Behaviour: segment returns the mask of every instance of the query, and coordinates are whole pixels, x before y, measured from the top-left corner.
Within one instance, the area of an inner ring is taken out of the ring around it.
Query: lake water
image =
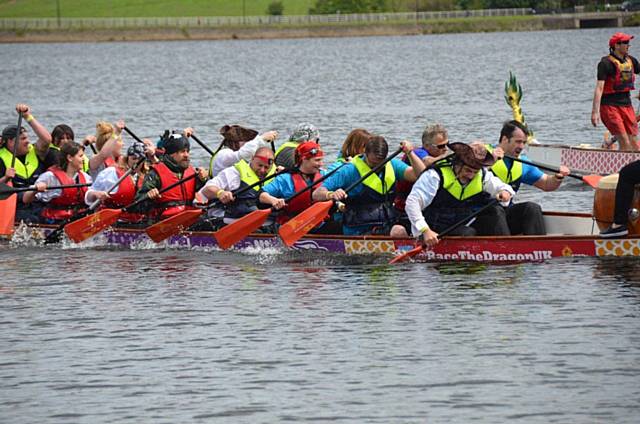
[[[239,253],[147,249],[126,251],[107,248],[35,247],[28,242],[0,246],[0,422],[78,423],[271,422],[416,422],[637,423],[640,391],[640,262],[631,260],[570,259],[523,265],[406,264],[390,268],[378,257],[309,256],[277,250]],[[589,121],[597,61],[605,54],[612,29],[568,31],[294,40],[136,43],[0,45],[1,125],[14,123],[16,102],[30,103],[37,118],[48,127],[68,122],[80,137],[93,133],[97,120],[125,119],[128,127],[140,136],[156,138],[164,129],[190,126],[214,149],[219,142],[218,127],[236,122],[264,131],[277,128],[283,139],[298,122],[311,122],[321,130],[321,142],[332,160],[349,130],[360,126],[385,136],[393,147],[405,137],[418,143],[425,124],[439,120],[449,128],[451,141],[496,140],[502,123],[512,115],[503,98],[504,83],[512,69],[524,89],[523,113],[541,143],[600,143],[604,128],[592,128]],[[568,180],[560,190],[549,194],[525,189],[520,197],[537,201],[550,210],[591,211],[592,191]],[[207,153],[195,145],[192,150],[195,165],[207,163]]]

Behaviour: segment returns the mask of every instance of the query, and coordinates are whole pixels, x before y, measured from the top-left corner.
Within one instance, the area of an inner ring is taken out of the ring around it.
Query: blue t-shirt
[[[296,193],[291,173],[285,173],[279,175],[271,180],[271,181],[262,188],[263,191],[277,198],[282,198],[286,199],[292,196]],[[321,175],[325,175],[328,171],[320,170]],[[314,189],[309,191],[312,191],[321,185],[317,185]]]
[[[334,191],[340,188],[347,189],[352,184],[359,180],[361,177],[356,167],[352,163],[348,163],[335,173],[324,181],[323,186],[327,188],[330,191]],[[400,160],[393,158],[391,162],[395,175],[396,181],[404,181],[404,173],[409,166]],[[364,190],[363,183],[359,184],[348,193],[349,196],[356,196]]]

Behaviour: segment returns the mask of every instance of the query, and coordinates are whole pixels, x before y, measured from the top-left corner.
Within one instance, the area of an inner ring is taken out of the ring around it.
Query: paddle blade
[[[232,223],[225,226],[213,234],[219,246],[223,249],[227,249],[243,239],[261,226],[267,219],[271,212],[271,209],[258,209]]]
[[[64,227],[64,231],[70,239],[76,243],[83,241],[93,236],[102,231],[116,222],[118,218],[122,213],[122,209],[103,209],[94,214],[89,215],[68,224]]]
[[[187,210],[159,222],[150,226],[145,230],[147,235],[156,243],[160,242],[171,236],[176,234],[189,227],[197,221],[202,214],[203,210],[201,209],[196,209],[194,210]]]
[[[584,182],[593,188],[597,188],[599,182],[602,177],[603,176],[597,175],[586,175],[582,177],[583,182]]]
[[[395,256],[389,263],[389,264],[393,264],[402,262],[415,256],[424,250],[424,246],[418,246],[402,254]]]
[[[280,237],[286,246],[290,247],[298,240],[305,235],[321,222],[325,219],[333,205],[333,201],[316,202],[311,206],[281,226],[278,231]]]
[[[15,217],[17,202],[17,195],[13,194],[6,199],[0,201],[0,235],[5,235],[7,236],[13,234]]]

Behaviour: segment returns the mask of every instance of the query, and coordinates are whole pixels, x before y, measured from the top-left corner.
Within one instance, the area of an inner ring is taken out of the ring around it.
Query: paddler
[[[295,150],[299,144],[306,142],[312,142],[319,144],[320,137],[319,130],[313,125],[309,123],[300,123],[290,135],[287,141],[280,146],[278,148],[275,153],[275,161],[276,165],[287,169],[295,167]]]
[[[250,186],[275,172],[274,155],[270,147],[259,147],[249,162],[242,159],[234,165],[223,170],[209,181],[205,185],[196,195],[195,200],[196,204],[206,204],[215,200],[220,200],[221,206],[209,209],[208,214],[209,230],[215,230],[226,224],[231,223],[257,209],[261,185],[256,185],[250,189],[245,190],[240,194],[236,196],[231,192]],[[274,222],[267,220],[262,227],[270,227]]]
[[[294,154],[295,167],[292,172],[279,175],[266,185],[260,195],[260,201],[273,207],[281,212],[277,219],[278,224],[283,224],[312,205],[312,189],[296,197],[286,204],[284,200],[312,185],[327,172],[322,170],[324,153],[317,143],[309,141],[300,144],[296,148]],[[339,225],[331,225],[327,222],[323,222],[310,231],[311,233],[334,234],[341,234],[341,229]]]
[[[221,145],[210,160],[209,173],[210,178],[217,176],[222,170],[233,166],[241,160],[250,161],[259,147],[266,147],[278,137],[277,131],[269,131],[260,135],[258,131],[238,125],[224,125],[219,131],[223,138]]]
[[[196,169],[190,165],[190,144],[188,138],[183,134],[175,133],[170,135],[164,143],[164,154],[160,162],[153,165],[151,171],[146,175],[142,186],[136,196],[136,201],[144,199],[151,199],[151,207],[148,202],[142,202],[131,212],[148,212],[150,221],[166,219],[188,209],[193,209],[192,203],[196,193],[204,184],[207,178],[207,169]],[[196,178],[192,178],[161,194],[160,190],[196,173]]]
[[[150,169],[147,161],[152,163],[155,159],[155,147],[150,139],[144,139],[142,143],[136,142],[128,148],[126,156],[119,156],[115,166],[109,167],[100,172],[85,195],[85,204],[92,205],[96,200],[101,199],[100,208],[120,209],[134,202],[137,192],[141,187],[145,177]],[[145,217],[142,213],[123,212],[118,218],[119,224],[129,225],[141,223]],[[135,167],[143,158],[147,159],[139,164],[136,169],[123,180],[108,194],[107,190],[112,189],[128,169]]]
[[[503,204],[507,204],[515,193],[511,186],[503,182],[485,168],[495,164],[495,159],[482,143],[475,142],[471,144],[457,143],[450,143],[449,147],[455,154],[451,161],[438,164],[421,175],[407,198],[405,210],[411,223],[412,234],[416,237],[421,237],[424,245],[433,246],[439,242],[438,233],[463,220],[495,198]],[[483,212],[474,219],[452,231],[448,234],[462,236],[491,235],[510,235],[505,212],[499,203]]]
[[[17,125],[9,125],[3,129],[0,144],[0,183],[6,183],[11,180],[14,188],[27,187],[33,184],[42,173],[46,171],[48,159],[47,154],[51,140],[51,136],[44,126],[38,122],[32,113],[30,106],[23,104],[16,104],[16,111],[22,114],[24,119],[29,125],[37,136],[37,140],[35,144],[30,143],[28,133],[25,127],[18,129]],[[15,221],[38,222],[41,206],[36,202],[29,204],[23,202],[23,193],[18,193]],[[14,163],[13,157],[14,146],[16,155]]]
[[[48,224],[55,224],[60,223],[75,215],[83,212],[86,208],[84,197],[88,187],[76,187],[47,190],[48,187],[65,185],[86,184],[93,182],[90,175],[82,171],[84,160],[84,146],[74,142],[67,142],[60,149],[60,163],[51,167],[45,172],[39,176],[34,185],[37,190],[24,192],[24,203],[30,203],[35,199],[45,204],[40,214],[40,222]]]
[[[388,153],[388,144],[383,136],[373,136],[366,145],[364,154],[358,156],[324,181],[322,186],[313,191],[313,201],[337,200],[345,202],[343,213],[343,235],[364,235],[371,234],[388,235],[399,238],[408,236],[406,229],[399,221],[400,215],[392,203],[395,197],[396,181],[415,181],[425,168],[424,164],[413,151],[413,145],[408,141],[403,141],[400,145],[405,154],[410,154],[411,167],[395,157],[385,165],[380,172],[369,176],[364,181],[357,184],[350,192],[346,194],[345,189],[358,182],[365,175],[378,165],[386,161]]]
[[[636,138],[638,131],[638,125],[631,100],[630,93],[634,88],[635,74],[640,73],[640,65],[636,59],[628,54],[629,48],[629,43],[633,36],[617,31],[609,40],[609,55],[602,57],[597,67],[597,82],[594,93],[591,117],[592,125],[596,126],[601,120],[612,136],[619,144],[619,150],[637,150]]]
[[[96,124],[96,129],[95,144],[98,152],[89,159],[89,174],[94,178],[104,169],[115,165],[118,158],[122,153],[122,149],[124,145],[122,137],[122,132],[126,124],[122,119],[113,124],[105,121],[101,121]]]
[[[491,170],[496,176],[509,185],[517,192],[522,183],[534,186],[544,191],[553,191],[559,188],[565,176],[571,171],[564,165],[560,166],[557,173],[550,175],[544,173],[538,168],[532,165],[519,162],[503,156],[505,155],[517,158],[528,159],[522,153],[526,145],[529,133],[527,127],[519,121],[512,120],[504,123],[500,133],[498,145],[494,146],[486,146],[488,150],[492,152],[497,159]],[[515,203],[511,202],[506,209],[508,224],[512,235],[545,235],[546,231],[541,207],[535,202],[523,202]]]

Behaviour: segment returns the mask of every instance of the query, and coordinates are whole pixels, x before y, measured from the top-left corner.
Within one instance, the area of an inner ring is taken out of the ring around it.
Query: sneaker
[[[626,236],[628,233],[626,226],[621,226],[617,227],[609,226],[608,228],[600,232],[600,237],[605,238],[613,238]]]

